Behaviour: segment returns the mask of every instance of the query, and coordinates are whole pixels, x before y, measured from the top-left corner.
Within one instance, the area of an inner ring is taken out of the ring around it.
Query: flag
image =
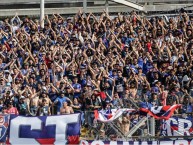
[[[165,106],[151,107],[147,108],[144,106],[143,105],[140,109],[141,112],[144,112],[150,115],[151,116],[152,116],[157,119],[163,119],[168,120],[173,114],[173,113],[176,109],[181,107],[181,106],[180,104],[177,104],[172,106],[167,105],[169,106]]]
[[[136,110],[134,109],[108,109],[104,110],[99,110],[101,111],[96,110],[94,111],[95,119],[102,122],[111,122],[115,120],[121,116],[124,112],[131,112]]]

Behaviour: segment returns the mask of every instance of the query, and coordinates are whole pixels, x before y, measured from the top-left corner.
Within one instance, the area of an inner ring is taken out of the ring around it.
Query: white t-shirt
[[[19,29],[19,26],[12,26],[13,33],[15,34],[15,31]]]

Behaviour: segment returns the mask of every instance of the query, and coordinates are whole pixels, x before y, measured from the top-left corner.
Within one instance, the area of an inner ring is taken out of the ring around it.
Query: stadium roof
[[[192,10],[192,7],[193,7],[193,1],[192,0],[108,0],[108,5],[106,5],[107,4],[107,1],[104,0],[85,0],[86,2],[85,10],[87,12],[99,13],[102,12],[105,9],[105,6],[108,6],[109,12],[129,12],[133,10],[144,11],[144,12],[158,12],[158,11],[164,12],[165,11],[167,13],[167,11],[175,11],[181,9],[181,8],[185,8],[186,10]],[[0,16],[10,16],[10,15],[15,15],[15,12],[17,12],[19,15],[39,15],[39,11],[40,0],[1,0],[1,3],[0,3]],[[61,13],[60,14],[74,14],[77,13],[78,10],[83,7],[83,2],[84,0],[45,0],[45,14]]]

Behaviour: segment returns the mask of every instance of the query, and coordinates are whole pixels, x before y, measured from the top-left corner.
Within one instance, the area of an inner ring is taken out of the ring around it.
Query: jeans
[[[85,114],[85,124],[87,124],[91,126],[93,125],[94,116],[94,112],[88,111],[86,111]]]

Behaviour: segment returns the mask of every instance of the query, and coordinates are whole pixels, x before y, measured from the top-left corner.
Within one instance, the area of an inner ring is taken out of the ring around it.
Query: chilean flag
[[[146,108],[143,106],[141,106],[140,111],[148,114],[151,116],[152,116],[156,119],[163,119],[168,120],[173,114],[175,110],[181,107],[181,106],[180,104],[176,104],[176,105],[171,106],[167,105],[169,106],[164,106],[152,107]]]

